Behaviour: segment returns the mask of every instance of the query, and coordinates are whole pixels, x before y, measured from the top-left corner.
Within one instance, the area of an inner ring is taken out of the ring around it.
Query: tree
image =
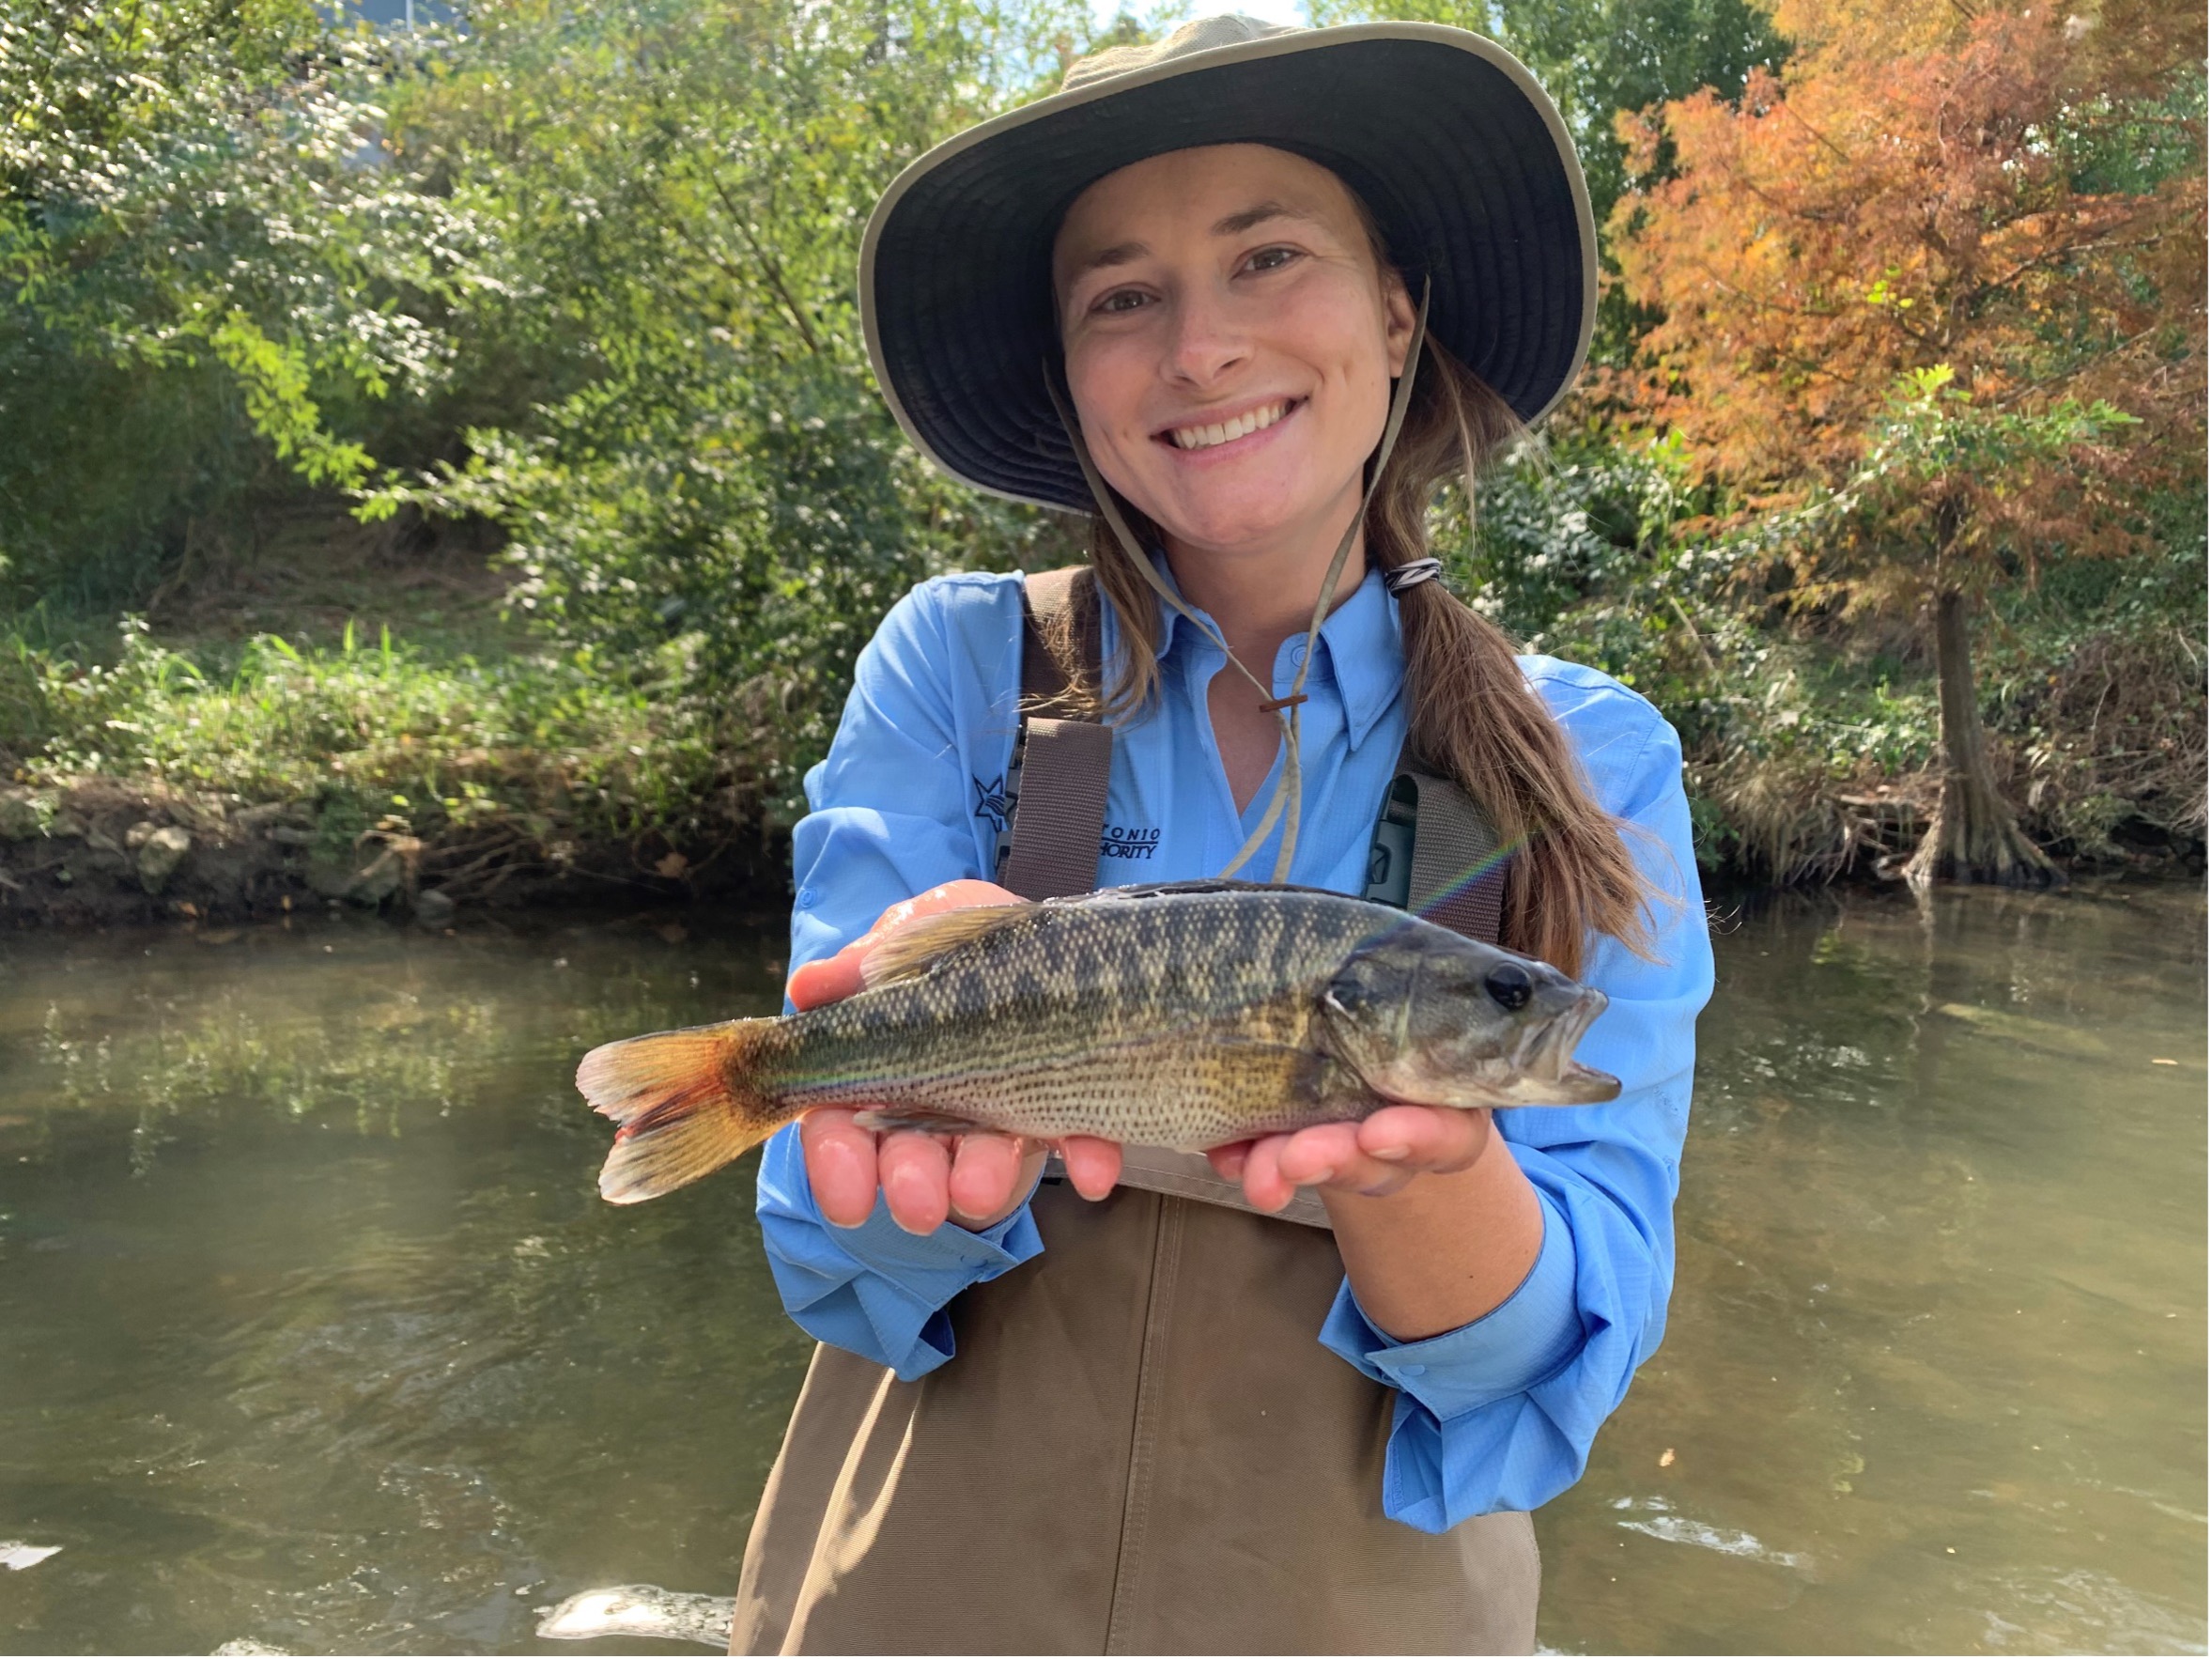
[[[485,248],[450,325],[463,366],[454,381],[497,387],[496,397],[453,411],[462,453],[388,488],[381,499],[497,522],[518,577],[512,597],[543,628],[608,666],[683,658],[687,690],[735,710],[764,753],[745,757],[768,793],[796,808],[799,777],[832,731],[850,663],[884,612],[915,581],[955,563],[1002,565],[1048,530],[1044,514],[976,497],[941,480],[903,440],[871,380],[854,291],[858,243],[874,199],[899,170],[938,139],[1056,80],[1062,44],[1079,52],[1091,27],[1088,11],[1058,0],[635,0],[580,10],[564,0],[481,0],[465,38],[391,94],[390,142],[407,163],[444,181]]]
[[[377,145],[379,91],[398,66],[392,44],[364,30],[329,27],[308,0],[0,0],[0,549],[15,588],[49,591],[103,557],[137,568],[172,522],[224,506],[266,462],[311,485],[361,485],[374,470],[352,416],[395,393],[433,389],[448,362],[436,328],[422,320],[452,297],[451,278],[470,240],[466,226]]]
[[[1764,9],[1752,0],[1313,0],[1314,21],[1326,23],[1376,19],[1444,23],[1494,38],[1524,62],[1558,105],[1576,144],[1597,221],[1603,227],[1627,182],[1628,147],[1616,117],[1708,88],[1722,101],[1736,99],[1754,68],[1778,66],[1786,52]],[[1635,332],[1652,319],[1635,314],[1617,287],[1609,284],[1602,294],[1592,359],[1602,364],[1619,359]]]
[[[1993,584],[2028,577],[2047,550],[2126,554],[2142,543],[2144,495],[2201,472],[2204,447],[2204,12],[2173,0],[2117,0],[2070,15],[2052,8],[1894,7],[1876,0],[1786,0],[1775,15],[1794,52],[1779,74],[1755,70],[1737,105],[1701,92],[1623,124],[1633,166],[1654,166],[1670,144],[1673,169],[1622,196],[1612,225],[1625,290],[1659,314],[1626,396],[1651,423],[1678,427],[1714,473],[1752,491],[1840,491],[1841,511],[1811,515],[1789,564],[1792,605],[1925,612],[1932,628],[1946,769],[1941,801],[1911,874],[2007,881],[2044,879],[2050,866],[2022,835],[1996,783],[1974,688],[1971,619]]]

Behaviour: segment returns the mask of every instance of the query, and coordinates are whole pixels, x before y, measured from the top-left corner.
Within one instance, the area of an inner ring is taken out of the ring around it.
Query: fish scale
[[[1316,890],[1214,881],[1115,891],[1076,899],[938,913],[890,931],[863,961],[863,991],[811,1012],[631,1039],[595,1049],[578,1069],[579,1089],[622,1129],[600,1179],[603,1195],[621,1202],[654,1196],[714,1169],[805,1110],[828,1107],[864,1108],[874,1124],[988,1130],[1048,1140],[1078,1135],[1190,1150],[1321,1123],[1360,1119],[1392,1099],[1463,1107],[1609,1099],[1618,1083],[1569,1062],[1572,1044],[1605,1000],[1550,969],[1380,906]]]
[[[1137,899],[1083,906],[1043,906],[907,984],[892,985],[794,1018],[789,1062],[763,1072],[761,1079],[806,1103],[939,1112],[1040,1138],[1089,1133],[1133,1143],[1194,1146],[1360,1114],[1381,1103],[1355,1073],[1318,1052],[1319,995],[1338,963],[1373,935],[1371,917],[1332,896],[1272,892],[1256,901],[1244,893],[1199,894],[1174,904]]]

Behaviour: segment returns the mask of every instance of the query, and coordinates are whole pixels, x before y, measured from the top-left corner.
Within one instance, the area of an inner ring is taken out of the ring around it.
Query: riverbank
[[[657,833],[628,841],[542,834],[515,815],[419,834],[394,816],[360,830],[350,798],[251,801],[234,795],[138,786],[104,777],[47,787],[0,786],[0,928],[98,929],[168,922],[230,926],[317,909],[379,913],[434,930],[452,926],[465,912],[594,914],[667,905],[720,904],[774,911],[788,904],[788,843],[780,835],[734,833],[688,852]],[[1925,814],[1929,781],[1914,779],[1883,794],[1843,796],[1832,804],[1853,857],[1819,885],[1880,887],[1895,884]],[[2132,849],[2079,863],[2080,875],[2204,876],[2202,845]],[[1705,874],[1709,890],[1774,889],[1762,874],[1722,861]]]
[[[719,662],[693,632],[620,656],[555,643],[507,601],[515,572],[480,525],[357,524],[336,504],[281,503],[213,534],[118,631],[112,610],[15,617],[13,652],[0,651],[0,927],[106,926],[181,918],[227,924],[318,907],[392,912],[441,926],[458,909],[576,909],[709,900],[779,908],[788,900],[789,828],[804,809],[799,779],[826,747],[847,685],[843,657],[825,648],[805,671]],[[1895,878],[1931,816],[1940,789],[1929,670],[1899,629],[1754,629],[1714,610],[1663,634],[1627,626],[1657,604],[1623,577],[1602,600],[1522,595],[1498,568],[1455,571],[1462,590],[1514,599],[1504,619],[1543,649],[1609,668],[1653,700],[1683,734],[1688,788],[1708,886],[1883,882]],[[2097,587],[2113,570],[2057,574],[1994,618],[1984,704],[1998,777],[2039,843],[2074,873],[2204,869],[2203,661],[2190,635]],[[2188,586],[2180,559],[2154,598]]]
[[[672,849],[648,861],[649,846],[558,839],[547,845],[513,822],[426,838],[392,828],[336,833],[309,800],[244,803],[236,798],[131,787],[111,779],[61,787],[0,789],[0,927],[103,928],[173,921],[234,924],[322,907],[389,913],[432,928],[449,926],[464,909],[586,911],[678,902],[777,903],[785,897],[783,863],[757,848],[749,856],[725,844],[696,861]]]

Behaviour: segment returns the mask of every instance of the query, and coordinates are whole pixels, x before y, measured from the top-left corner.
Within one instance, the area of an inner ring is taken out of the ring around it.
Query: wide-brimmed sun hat
[[[1568,390],[1583,364],[1596,311],[1598,256],[1586,190],[1564,121],[1529,72],[1496,42],[1447,25],[1393,23],[1300,30],[1222,15],[1188,23],[1157,45],[1118,48],[1075,62],[1058,93],[955,135],[907,167],[880,198],[861,243],[859,287],[868,350],[889,407],[911,441],[952,475],[992,494],[1062,509],[1097,510],[1045,381],[1060,349],[1050,287],[1051,243],[1068,209],[1086,187],[1121,167],[1170,150],[1236,142],[1271,145],[1332,169],[1373,212],[1395,264],[1431,292],[1430,332],[1530,422],[1541,418]]]

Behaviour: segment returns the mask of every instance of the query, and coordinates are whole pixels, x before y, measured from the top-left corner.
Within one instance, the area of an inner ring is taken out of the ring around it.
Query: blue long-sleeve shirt
[[[1657,962],[1601,938],[1583,975],[1612,1000],[1578,1049],[1578,1059],[1621,1077],[1622,1095],[1604,1107],[1503,1109],[1494,1121],[1540,1197],[1545,1235],[1536,1264],[1510,1298],[1473,1325],[1419,1341],[1397,1342],[1368,1322],[1347,1284],[1317,1340],[1398,1394],[1382,1500],[1390,1517],[1435,1532],[1478,1512],[1536,1508],[1579,1479],[1596,1432],[1662,1337],[1673,1269],[1672,1207],[1689,1105],[1695,1019],[1713,980],[1675,733],[1647,702],[1600,672],[1541,657],[1523,659],[1524,673],[1568,735],[1601,804],[1632,826],[1630,850],[1666,902],[1650,914]],[[792,966],[838,951],[891,904],[951,878],[991,876],[1014,734],[1022,632],[1019,578],[970,573],[925,581],[893,608],[864,653],[829,756],[806,779],[811,813],[796,829]],[[926,1238],[905,1233],[881,1206],[857,1230],[828,1225],[814,1203],[794,1129],[770,1141],[760,1168],[758,1208],[770,1264],[787,1309],[809,1333],[916,1378],[953,1357],[947,1304],[965,1288],[1016,1267],[1044,1248],[1027,1206],[980,1234],[947,1224]],[[1272,773],[1239,814],[1218,757],[1205,699],[1224,655],[1202,632],[1163,606],[1157,705],[1117,732],[1097,881],[1101,887],[1214,876],[1259,823],[1276,782]],[[1341,892],[1361,892],[1375,817],[1406,735],[1397,605],[1372,572],[1323,626],[1302,718],[1303,821],[1290,880]],[[1305,646],[1289,640],[1273,664],[1275,691],[1287,694]],[[1272,839],[1242,874],[1273,869]],[[1109,607],[1103,638],[1109,663],[1117,642]]]

